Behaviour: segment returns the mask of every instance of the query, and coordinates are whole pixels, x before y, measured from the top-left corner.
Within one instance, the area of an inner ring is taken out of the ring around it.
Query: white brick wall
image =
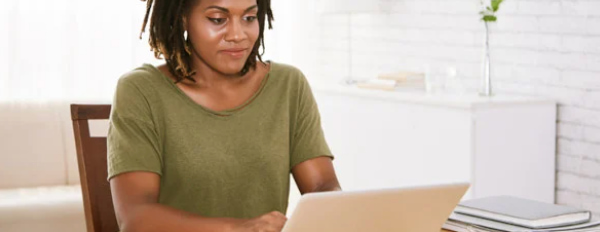
[[[491,44],[492,48],[493,81],[496,93],[512,93],[541,96],[556,99],[559,103],[557,143],[557,202],[589,209],[600,215],[600,0],[506,0],[499,14],[499,21],[493,27]],[[482,56],[483,32],[483,23],[478,20],[479,0],[373,0],[373,4],[379,4],[379,10],[365,13],[355,12],[351,14],[331,9],[316,15],[318,44],[314,49],[318,57],[314,62],[318,67],[313,75],[333,81],[340,80],[352,72],[352,78],[359,79],[372,78],[378,73],[404,69],[408,70],[441,69],[451,67],[457,70],[458,78],[447,84],[448,88],[459,87],[468,91],[476,91],[479,83]]]

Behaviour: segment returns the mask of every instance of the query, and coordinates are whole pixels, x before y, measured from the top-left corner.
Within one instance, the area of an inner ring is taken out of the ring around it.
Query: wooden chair
[[[107,141],[106,137],[91,137],[90,134],[88,120],[108,119],[110,114],[111,105],[77,105],[73,104],[71,107],[71,116],[73,123],[79,171],[83,197],[85,215],[87,228],[87,232],[115,232],[119,231],[112,200],[109,182],[107,180]]]

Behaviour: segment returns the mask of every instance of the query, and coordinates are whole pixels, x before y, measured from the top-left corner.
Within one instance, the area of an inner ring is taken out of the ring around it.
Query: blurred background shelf
[[[373,189],[467,181],[472,183],[472,187],[464,199],[497,195],[510,195],[547,202],[554,203],[555,177],[556,102],[540,98],[500,95],[489,98],[476,95],[428,94],[424,92],[395,92],[359,89],[355,87],[336,85],[315,85],[313,89],[320,109],[325,135],[336,158],[336,170],[344,189],[349,190]]]

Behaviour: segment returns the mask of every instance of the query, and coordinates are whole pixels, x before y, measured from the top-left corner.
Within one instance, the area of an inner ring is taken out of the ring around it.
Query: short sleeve
[[[308,82],[302,73],[299,73],[300,76],[298,90],[298,97],[299,101],[296,113],[297,114],[293,133],[291,151],[290,169],[303,162],[318,157],[327,157],[334,158],[326,141],[321,124],[320,114],[314,97],[312,91]]]
[[[107,141],[108,180],[114,177],[125,172],[139,171],[153,172],[162,175],[161,169],[162,165],[160,140],[152,119],[152,115],[149,103],[135,83],[135,75],[140,75],[142,74],[130,73],[119,80],[113,102],[110,119],[110,123]]]

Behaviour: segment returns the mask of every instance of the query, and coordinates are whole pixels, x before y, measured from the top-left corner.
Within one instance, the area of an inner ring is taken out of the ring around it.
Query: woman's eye
[[[255,16],[248,16],[244,18],[246,19],[245,20],[249,22],[252,22],[258,18]]]
[[[209,20],[218,25],[222,24],[227,20],[224,18],[208,18]]]

